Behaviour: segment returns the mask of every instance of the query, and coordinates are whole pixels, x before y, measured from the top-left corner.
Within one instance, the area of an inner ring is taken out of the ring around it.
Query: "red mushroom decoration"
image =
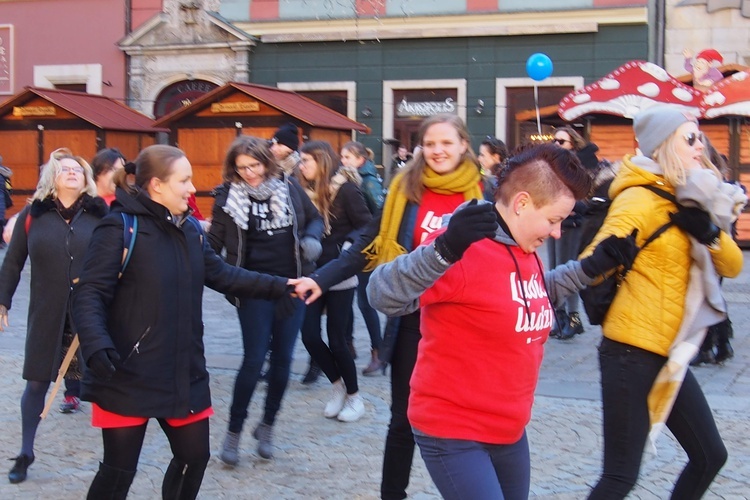
[[[750,116],[750,74],[745,71],[741,71],[723,79],[711,87],[704,96],[700,106],[701,112],[704,117],[710,119],[727,115]]]
[[[602,113],[631,118],[641,110],[658,103],[668,103],[682,106],[689,113],[699,116],[699,106],[703,93],[683,84],[672,77],[662,68],[652,63],[641,61],[631,61],[613,71],[601,79],[579,90],[570,93],[559,102],[558,113],[567,122],[589,113]]]

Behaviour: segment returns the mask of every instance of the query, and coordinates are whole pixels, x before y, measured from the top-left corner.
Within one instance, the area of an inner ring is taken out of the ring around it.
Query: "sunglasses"
[[[700,141],[702,143],[704,142],[704,138],[703,134],[691,132],[691,133],[686,134],[683,136],[689,146],[693,147],[696,141]]]
[[[571,142],[568,140],[556,138],[553,138],[551,142],[554,143],[556,143],[562,146],[563,145],[567,142]]]

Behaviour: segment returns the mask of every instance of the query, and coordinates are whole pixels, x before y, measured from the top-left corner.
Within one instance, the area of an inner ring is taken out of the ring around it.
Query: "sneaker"
[[[333,383],[331,397],[324,409],[324,416],[327,418],[336,418],[339,413],[341,412],[344,407],[345,402],[347,398],[346,389],[342,380],[340,379]]]
[[[60,404],[59,411],[61,413],[74,413],[80,409],[80,398],[73,396],[65,396],[64,401]]]
[[[351,395],[347,395],[344,407],[337,416],[337,419],[342,422],[354,422],[360,419],[364,415],[365,411],[364,403],[359,393]]]

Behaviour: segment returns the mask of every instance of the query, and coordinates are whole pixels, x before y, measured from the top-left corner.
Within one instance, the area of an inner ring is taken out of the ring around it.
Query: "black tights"
[[[104,452],[103,464],[125,471],[133,471],[137,469],[138,461],[148,423],[142,425],[129,427],[110,428],[102,429]],[[204,419],[181,427],[172,427],[163,419],[157,419],[169,442],[174,458],[184,463],[207,462],[210,456],[209,439],[209,418]]]

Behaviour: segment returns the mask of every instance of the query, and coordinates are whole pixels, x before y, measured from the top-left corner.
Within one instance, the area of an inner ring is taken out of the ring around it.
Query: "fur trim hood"
[[[93,197],[87,194],[83,194],[82,209],[99,218],[103,217],[108,213],[109,209],[105,201],[99,197]],[[56,210],[57,208],[52,198],[48,197],[43,200],[34,200],[31,205],[30,214],[32,218],[36,218],[49,211]]]

